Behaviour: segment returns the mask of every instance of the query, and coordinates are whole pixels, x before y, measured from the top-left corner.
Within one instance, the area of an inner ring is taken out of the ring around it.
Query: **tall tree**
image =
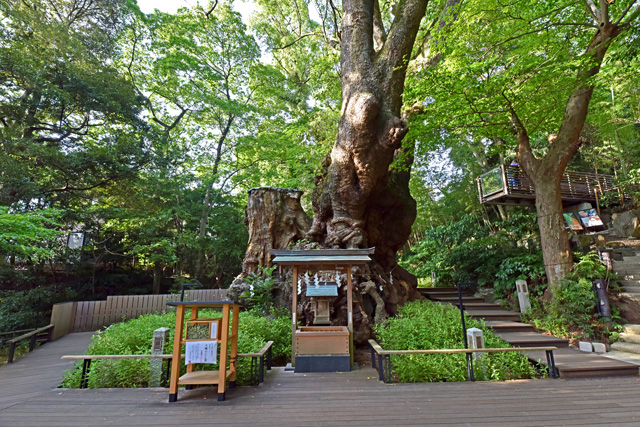
[[[109,1],[95,0],[79,2],[34,0],[22,2],[0,1],[0,90],[3,100],[0,110],[0,163],[3,167],[0,173],[0,200],[5,203],[58,200],[64,200],[68,194],[108,185],[126,176],[144,161],[143,126],[139,119],[140,101],[133,89],[113,65],[119,54],[116,42],[129,15],[124,1]]]
[[[425,100],[425,92],[431,97],[427,111],[438,111],[449,117],[449,126],[479,131],[496,141],[502,138],[513,141],[522,167],[535,186],[538,221],[548,280],[555,285],[572,269],[572,256],[563,220],[560,182],[567,164],[585,140],[580,137],[587,117],[589,105],[605,55],[613,42],[632,26],[636,26],[640,7],[636,1],[601,1],[598,5],[589,0],[582,2],[541,3],[537,2],[465,2],[458,25],[448,30],[456,35],[447,34],[447,47],[440,46],[447,58],[436,73],[427,72],[421,75],[433,84],[422,92],[421,99]]]

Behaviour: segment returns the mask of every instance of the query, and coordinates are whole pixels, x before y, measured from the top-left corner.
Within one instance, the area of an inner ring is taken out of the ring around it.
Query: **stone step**
[[[638,366],[634,364],[622,361],[615,360],[593,353],[587,353],[571,348],[560,348],[553,352],[557,370],[559,371],[560,379],[581,378],[606,377],[615,376],[638,376]],[[546,357],[545,352],[533,351],[535,352],[527,352],[528,357],[532,360],[541,362],[546,365]]]
[[[616,342],[611,345],[612,350],[613,349],[619,351],[630,353],[640,354],[640,344],[624,342]]]
[[[474,318],[489,320],[503,320],[520,321],[520,314],[509,311],[503,310],[466,310],[467,313]]]
[[[534,331],[534,326],[530,324],[527,324],[515,321],[505,320],[486,320],[485,325],[497,332],[523,332]]]
[[[624,333],[631,334],[636,334],[640,335],[640,324],[626,324],[628,325],[624,325],[623,329]]]
[[[463,305],[466,310],[504,310],[501,306],[497,304],[481,302],[468,302],[463,299]],[[454,301],[448,301],[447,303],[453,304],[454,306],[459,307],[458,300]],[[442,302],[446,302],[441,300],[440,300]]]
[[[620,283],[620,285],[626,288],[628,286],[634,287],[635,286],[640,286],[640,280],[622,280],[618,283]]]
[[[636,293],[624,292],[619,295],[633,301],[640,302],[640,293]]]
[[[640,274],[640,266],[630,266],[628,267],[615,267],[614,266],[613,271],[619,275],[619,276],[638,275]]]
[[[421,292],[422,295],[430,299],[451,298],[458,298],[458,296],[457,292],[449,292],[425,293]],[[463,297],[467,296],[468,297],[473,296],[470,294],[463,294]]]
[[[627,275],[620,275],[618,276],[620,280],[625,281],[640,281],[640,274],[635,275],[631,274]]]
[[[440,294],[441,293],[456,293],[457,295],[457,288],[455,287],[421,287],[417,289],[422,293],[436,294],[436,293]],[[461,291],[464,293],[468,293],[470,292],[464,289]]]
[[[640,335],[635,334],[631,333],[632,334],[626,333],[621,333],[619,336],[624,342],[629,343],[640,344]]]
[[[510,344],[517,347],[528,347],[551,346],[555,346],[559,348],[566,348],[570,345],[568,339],[559,338],[531,331],[527,331],[525,332],[496,332],[497,335]]]
[[[457,306],[458,301],[458,297],[447,297],[435,296],[431,295],[430,298],[431,300],[449,303],[454,304],[454,302]],[[477,297],[463,296],[463,302],[464,304],[473,303],[483,303],[484,299]]]

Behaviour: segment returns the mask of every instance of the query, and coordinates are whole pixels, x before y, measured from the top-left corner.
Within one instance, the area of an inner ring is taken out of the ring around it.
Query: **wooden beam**
[[[351,365],[353,365],[354,357],[353,331],[353,298],[352,269],[352,265],[347,265],[347,301],[348,319],[349,341],[349,345],[350,357]]]
[[[297,293],[298,271],[298,266],[293,266],[292,291],[292,349],[291,366],[294,367],[295,366],[296,344],[296,340],[295,335],[297,327]]]

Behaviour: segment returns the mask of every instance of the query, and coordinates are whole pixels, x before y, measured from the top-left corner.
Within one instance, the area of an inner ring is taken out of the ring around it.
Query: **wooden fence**
[[[50,323],[55,325],[52,340],[57,339],[71,332],[93,331],[127,319],[136,318],[142,314],[159,313],[167,312],[169,308],[165,303],[179,300],[180,294],[159,294],[157,295],[135,295],[109,296],[106,301],[83,301],[54,304]],[[217,301],[226,300],[227,291],[222,289],[185,290],[185,301]]]

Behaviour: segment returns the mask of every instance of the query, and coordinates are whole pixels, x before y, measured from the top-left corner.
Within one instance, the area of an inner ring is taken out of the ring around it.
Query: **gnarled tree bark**
[[[375,264],[361,273],[362,281],[370,279],[381,285],[385,310],[394,315],[399,304],[418,297],[416,279],[396,264],[395,255],[407,239],[416,215],[416,203],[409,193],[408,184],[412,157],[401,148],[402,141],[408,130],[406,123],[401,119],[402,98],[407,67],[420,23],[425,13],[427,0],[401,0],[396,4],[394,20],[387,34],[376,19],[374,0],[343,0],[343,14],[341,48],[341,72],[342,106],[337,138],[323,176],[319,177],[313,197],[314,215],[313,225],[308,235],[310,239],[330,248],[360,248],[376,246]],[[373,322],[373,315],[380,300],[372,298],[367,310],[359,304],[354,309],[356,336],[365,337]],[[390,171],[390,165],[398,155],[403,155],[402,171]],[[371,286],[366,286],[361,297],[354,299],[358,304],[371,290]],[[379,50],[374,50],[374,20],[375,24],[375,38]]]
[[[272,265],[269,249],[289,249],[299,240],[304,239],[311,225],[311,220],[304,211],[300,203],[303,192],[295,189],[285,189],[270,187],[261,187],[249,190],[249,198],[245,213],[245,221],[249,234],[248,246],[243,263],[242,277],[247,277],[252,273],[259,273],[259,267],[267,268]]]

